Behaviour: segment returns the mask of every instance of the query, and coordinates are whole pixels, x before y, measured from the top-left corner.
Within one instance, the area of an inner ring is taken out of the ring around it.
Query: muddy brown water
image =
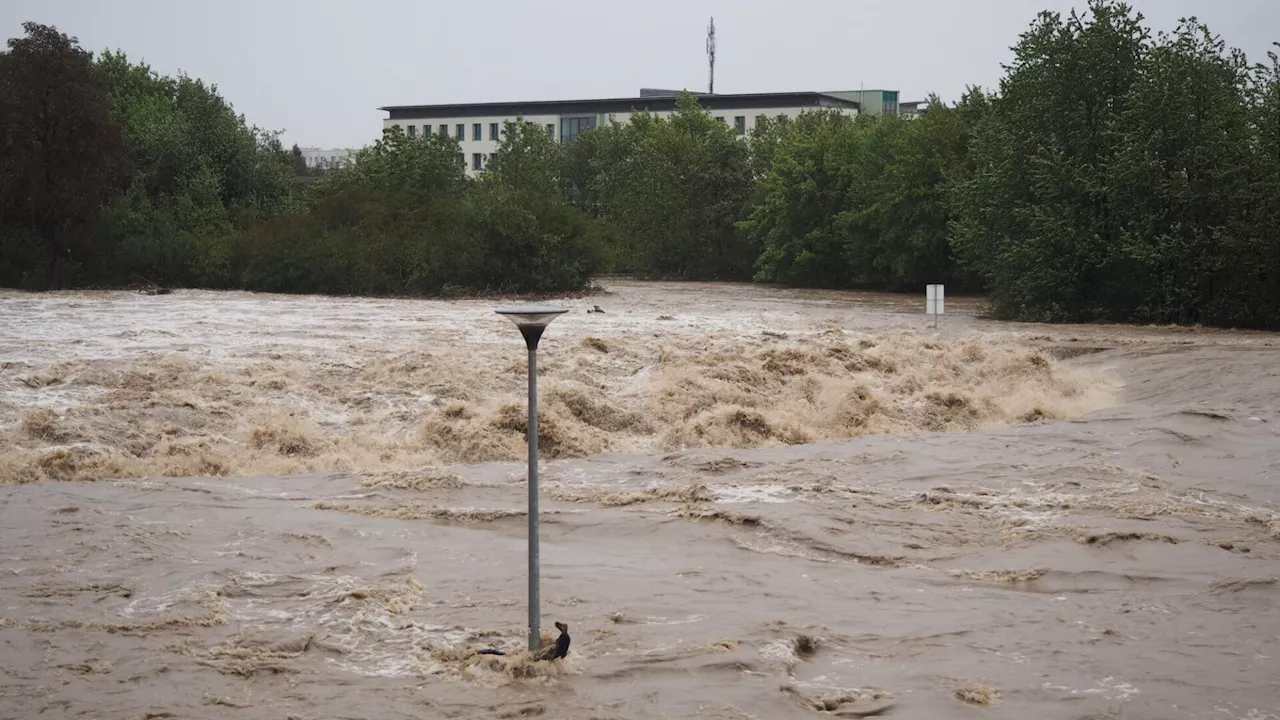
[[[1280,338],[1270,334],[1159,327],[1018,325],[981,319],[977,300],[952,299],[937,331],[923,315],[923,298],[743,286],[609,281],[609,294],[572,301],[544,339],[541,385],[548,427],[542,501],[542,625],[567,621],[574,641],[567,660],[534,664],[519,656],[525,631],[525,491],[522,453],[523,345],[490,303],[263,296],[241,293],[0,295],[0,717],[231,718],[561,717],[566,718],[796,718],[881,716],[897,718],[1280,718]],[[482,646],[508,650],[508,657],[474,655]]]

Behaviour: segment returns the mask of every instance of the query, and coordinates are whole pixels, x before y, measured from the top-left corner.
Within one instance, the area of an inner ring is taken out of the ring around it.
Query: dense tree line
[[[1042,13],[1020,40],[997,99],[973,128],[970,175],[956,183],[951,225],[956,259],[982,273],[999,316],[1035,320],[1132,320],[1280,328],[1280,103],[1280,65],[1272,53],[1270,66],[1249,66],[1240,52],[1231,50],[1193,19],[1183,21],[1173,33],[1152,38],[1138,16],[1123,4],[1096,0],[1087,16]]]
[[[676,111],[667,119],[647,112],[634,113],[626,125],[614,122],[583,135],[562,149],[563,182],[566,199],[608,225],[614,233],[613,269],[653,276],[699,280],[720,279],[749,279],[755,252],[734,227],[749,199],[753,183],[750,167],[751,149],[725,123],[716,121],[686,93],[678,99]]]
[[[467,180],[457,142],[446,138],[415,139],[393,130],[359,153],[353,166],[321,173],[304,173],[300,153],[282,148],[278,134],[249,125],[211,86],[185,76],[165,77],[117,52],[93,56],[54,28],[27,23],[27,37],[10,40],[0,66],[0,285],[38,289],[71,285],[159,285],[297,292],[431,294],[477,290],[540,291],[580,289],[601,265],[602,225],[560,199],[557,145],[520,123],[507,126],[500,161],[478,181]]]
[[[784,125],[774,122],[755,128],[753,142],[768,148],[757,198],[738,227],[759,253],[755,265],[755,280],[830,287],[863,286],[915,289],[926,283],[943,282],[974,287],[973,279],[953,262],[948,236],[950,185],[967,171],[968,129],[963,119],[982,98],[967,97],[957,109],[938,104],[918,120],[910,121],[897,117],[853,117],[833,111],[810,112]]]
[[[118,196],[128,168],[120,129],[110,116],[105,85],[94,71],[91,57],[54,29],[27,23],[27,37],[9,40],[8,51],[0,55],[0,234],[0,271],[9,275],[49,263],[48,282],[56,287],[63,285],[74,238],[85,236],[102,206]]]
[[[1280,59],[1254,66],[1193,19],[1154,37],[1134,10],[1115,0],[1090,0],[1084,14],[1041,13],[1020,38],[997,90],[971,89],[954,105],[932,98],[929,111],[915,120],[817,111],[764,121],[744,140],[685,95],[669,117],[637,112],[626,124],[612,122],[562,146],[519,121],[506,125],[498,158],[474,179],[466,176],[456,140],[438,136],[413,138],[393,128],[346,166],[301,183],[300,155],[281,149],[277,134],[248,126],[212,88],[190,78],[164,78],[111,52],[95,59],[52,29],[33,25],[0,56],[0,148],[0,283],[34,288],[60,282],[64,263],[74,283],[120,284],[139,277],[170,284],[302,292],[450,294],[479,290],[569,290],[603,269],[663,278],[741,280],[828,287],[871,287],[917,291],[928,282],[987,293],[998,317],[1029,320],[1120,320],[1280,328]],[[37,101],[51,89],[64,113],[54,116]]]
[[[244,284],[255,289],[290,292],[450,294],[476,290],[511,291],[576,290],[600,267],[602,227],[561,200],[557,181],[558,149],[546,133],[519,121],[505,125],[496,162],[475,181],[467,180],[457,142],[445,136],[411,137],[395,126],[374,144],[357,152],[354,162],[306,185],[302,211],[285,213],[260,223],[246,233]]]

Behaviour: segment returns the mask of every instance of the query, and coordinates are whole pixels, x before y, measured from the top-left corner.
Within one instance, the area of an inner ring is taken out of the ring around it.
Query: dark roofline
[[[394,106],[378,107],[389,114],[388,120],[411,119],[427,117],[462,117],[532,115],[605,114],[628,112],[646,109],[651,112],[670,111],[675,109],[677,97],[649,97],[612,98],[592,100],[566,100]],[[858,108],[859,103],[818,92],[790,92],[786,93],[771,93],[694,95],[702,108],[713,111],[722,110],[798,107],[806,108],[831,107]]]
[[[644,98],[659,97],[676,97],[682,92],[689,92],[695,96],[704,96],[709,94],[696,91],[678,90],[659,88],[640,88],[640,97]]]

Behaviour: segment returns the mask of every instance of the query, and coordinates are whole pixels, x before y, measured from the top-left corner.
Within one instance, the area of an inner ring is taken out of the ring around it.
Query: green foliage
[[[1108,181],[1120,139],[1115,125],[1128,106],[1130,90],[1139,79],[1147,48],[1147,32],[1124,4],[1098,0],[1091,2],[1088,18],[1073,13],[1065,20],[1056,13],[1042,12],[1015,49],[1015,59],[1002,83],[1002,94],[973,148],[980,173],[957,206],[956,244],[969,266],[983,273],[990,283],[993,303],[999,315],[1039,320],[1089,319],[1103,315],[1127,271],[1116,255],[1121,233],[1121,206]]]
[[[481,177],[484,181],[511,189],[548,198],[559,194],[558,145],[540,125],[526,123],[521,116],[514,121],[509,121],[504,124],[496,158],[489,165]]]
[[[1242,224],[1246,205],[1236,199],[1248,197],[1251,184],[1249,111],[1246,105],[1248,71],[1242,56],[1224,53],[1224,45],[1193,21],[1183,23],[1172,37],[1161,37],[1146,56],[1143,81],[1131,88],[1126,111],[1116,124],[1124,142],[1117,150],[1112,194],[1124,202],[1120,243],[1117,250],[1130,277],[1122,311],[1143,320],[1221,323],[1225,289],[1233,283],[1234,272],[1227,272],[1229,259],[1220,246],[1234,245],[1248,253],[1247,225]]]
[[[44,244],[51,269],[49,283],[56,290],[64,283],[64,267],[74,244],[83,247],[89,226],[103,205],[120,194],[127,163],[119,127],[112,121],[101,77],[94,71],[90,55],[79,48],[75,41],[51,27],[25,22],[26,37],[8,40],[9,52],[0,55],[0,217],[3,254],[33,259],[28,249],[32,233]],[[34,268],[10,265],[6,280],[31,285]]]
[[[282,292],[437,294],[461,289],[501,291],[564,291],[581,289],[600,264],[601,229],[591,218],[561,202],[556,185],[557,159],[555,147],[545,134],[520,123],[508,123],[497,159],[475,182],[467,182],[456,141],[444,136],[409,137],[398,127],[387,128],[379,141],[355,154],[354,162],[313,183],[311,203],[307,210],[258,225],[248,235],[244,280],[247,287]]]
[[[562,199],[560,173],[559,146],[539,124],[527,124],[519,119],[505,124],[496,158],[480,176],[478,188],[468,198],[468,206],[475,230],[475,247],[467,251],[486,259],[483,271],[486,287],[518,286],[523,283],[537,289],[577,289],[585,285],[591,273],[602,267],[607,234],[602,225],[583,212],[567,205]]]
[[[667,119],[643,111],[632,115],[627,125],[613,123],[583,135],[564,149],[565,195],[580,208],[607,222],[617,234],[618,242],[614,257],[618,269],[653,276],[692,279],[743,279],[749,275],[753,253],[734,228],[752,190],[749,149],[723,123],[715,121],[687,92],[678,98],[676,111]]]
[[[34,230],[12,222],[0,223],[0,285],[21,288],[27,290],[41,290],[47,287],[50,279],[48,275],[49,251],[38,235]],[[69,264],[74,267],[76,263],[74,259]],[[77,274],[72,272],[72,278]]]
[[[836,286],[847,284],[848,270],[843,258],[843,244],[834,227],[835,218],[850,206],[846,203],[853,177],[853,164],[860,155],[860,131],[851,117],[835,111],[808,112],[789,123],[786,131],[766,148],[771,158],[770,170],[762,181],[761,198],[739,227],[759,251],[755,280],[803,285]]]
[[[106,285],[139,282],[291,292],[451,294],[473,290],[558,291],[578,289],[601,269],[686,279],[741,279],[829,287],[865,286],[918,291],[926,282],[987,291],[997,317],[1034,321],[1099,320],[1195,323],[1280,328],[1280,57],[1254,67],[1191,17],[1154,39],[1132,8],[1116,0],[1090,0],[1084,14],[1040,13],[1021,36],[997,94],[972,88],[952,107],[932,97],[927,112],[915,120],[814,109],[793,118],[761,119],[744,139],[684,93],[668,118],[636,111],[625,125],[612,121],[564,145],[521,118],[506,124],[497,157],[469,180],[458,142],[447,136],[410,137],[394,126],[341,169],[308,170],[297,147],[282,148],[278,135],[247,124],[211,85],[184,76],[164,77],[116,52],[94,58],[55,30],[30,23],[0,64],[0,283],[39,289],[51,259],[57,287],[63,264],[76,282]]]
[[[975,284],[957,269],[952,259],[947,226],[950,219],[950,195],[953,183],[966,177],[969,137],[963,111],[945,106],[936,98],[931,98],[932,110],[913,122],[890,117],[871,125],[873,131],[863,134],[866,142],[858,169],[851,178],[850,209],[840,213],[834,222],[844,240],[845,258],[853,282],[894,287],[918,287],[935,281],[968,286]]]
[[[375,143],[356,152],[349,165],[330,172],[325,179],[317,183],[315,191],[320,194],[328,194],[339,188],[359,188],[378,194],[398,195],[424,193],[458,194],[464,189],[464,161],[455,139],[438,134],[425,137],[410,137],[398,125],[385,130]]]
[[[145,282],[179,286],[234,287],[283,292],[374,293],[437,293],[449,289],[578,290],[599,266],[606,234],[599,224],[559,199],[557,146],[545,135],[522,124],[509,127],[497,162],[479,182],[467,181],[457,141],[441,136],[410,138],[397,126],[357,153],[350,165],[301,184],[293,176],[308,176],[299,149],[284,150],[276,134],[248,125],[212,87],[186,76],[164,77],[118,53],[106,52],[96,60],[69,45],[71,41],[50,36],[65,65],[79,63],[84,89],[67,80],[69,90],[99,95],[82,101],[86,117],[96,111],[116,135],[116,148],[133,162],[116,180],[115,200],[103,207],[86,202],[96,196],[69,176],[66,202],[45,214],[82,223],[96,239],[77,265],[79,281],[106,285]],[[8,214],[28,221],[7,231],[0,275],[8,284],[33,286],[32,269],[39,266],[37,215]],[[8,155],[6,179],[18,184],[40,175]],[[5,59],[5,82],[15,82],[20,52]],[[85,151],[73,141],[54,143],[54,151],[70,154]],[[7,143],[25,141],[9,133]],[[86,200],[82,209],[71,201]]]
[[[1245,211],[1240,223],[1245,225],[1245,231],[1234,234],[1235,238],[1245,238],[1245,242],[1235,241],[1221,249],[1228,260],[1225,270],[1232,277],[1231,294],[1225,308],[1241,325],[1280,328],[1280,56],[1271,51],[1268,66],[1257,66],[1252,78],[1250,125],[1256,131],[1251,159],[1252,183],[1243,200]]]
[[[1250,69],[1239,51],[1232,51],[1193,19],[1183,21],[1174,33],[1153,40],[1129,6],[1108,0],[1091,0],[1087,17],[1043,13],[1020,41],[1000,95],[975,125],[969,178],[956,188],[952,228],[956,246],[965,264],[985,277],[997,316],[1027,320],[1111,320],[1279,327],[1280,321],[1275,224],[1274,144],[1268,145],[1269,93],[1274,93],[1276,70]]]
[[[753,138],[753,153],[762,158],[757,167],[768,168],[749,217],[738,225],[759,250],[756,279],[769,282],[836,287],[855,285],[889,287],[917,286],[932,282],[966,281],[952,260],[947,228],[952,184],[967,174],[968,130],[965,111],[944,106],[934,98],[934,109],[915,122],[889,117],[855,119],[837,111],[808,112],[784,126],[769,124]]]
[[[167,284],[224,287],[238,284],[234,261],[237,230],[279,213],[290,204],[292,157],[282,149],[276,134],[248,125],[218,93],[216,88],[184,76],[162,77],[145,65],[133,65],[123,53],[105,52],[95,64],[109,87],[113,115],[123,128],[134,168],[126,195],[106,212],[98,226],[97,261],[98,283],[145,280]]]
[[[750,163],[752,177],[757,183],[768,175],[774,165],[774,159],[777,148],[786,134],[788,125],[775,118],[766,117],[757,120],[749,135]]]
[[[310,174],[310,170],[307,165],[301,150],[297,144],[293,144],[290,153],[290,162],[292,171],[295,177],[303,177]]]

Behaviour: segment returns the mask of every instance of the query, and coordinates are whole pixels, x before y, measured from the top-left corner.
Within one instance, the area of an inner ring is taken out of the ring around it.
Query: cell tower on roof
[[[709,85],[708,94],[714,94],[714,71],[716,48],[714,18],[712,17],[708,28],[708,32],[706,44],[706,50],[709,60]]]

